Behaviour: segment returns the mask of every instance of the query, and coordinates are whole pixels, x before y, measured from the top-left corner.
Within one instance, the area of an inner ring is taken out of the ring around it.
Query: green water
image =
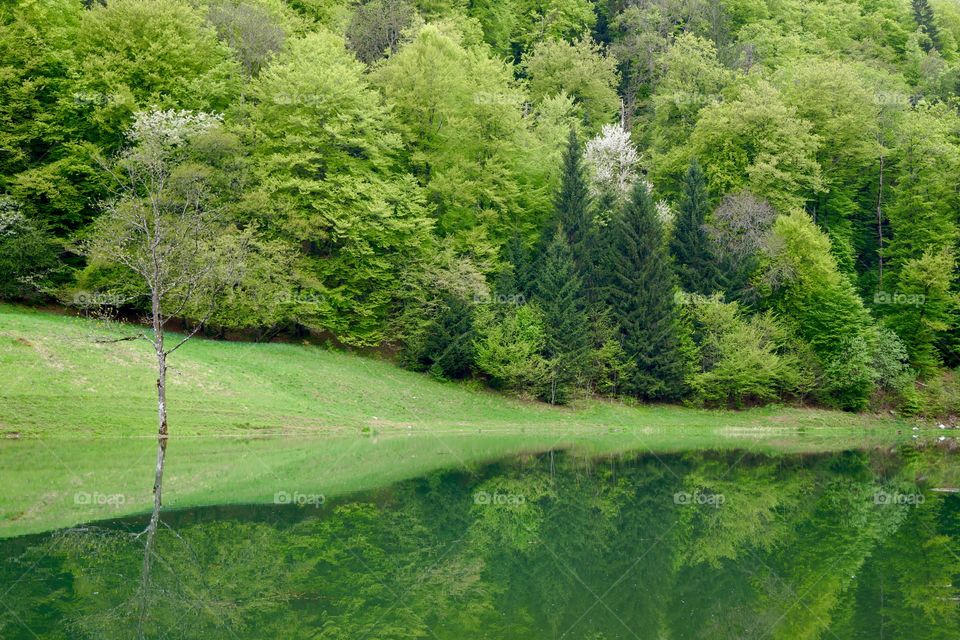
[[[557,451],[509,458],[489,464],[434,472],[369,493],[335,498],[298,491],[278,491],[278,505],[212,507],[165,512],[146,601],[145,638],[402,639],[753,639],[960,639],[960,495],[947,490],[957,487],[958,460],[945,447],[899,445],[813,454],[702,450],[679,453],[626,452],[594,458]],[[137,636],[143,540],[133,536],[145,523],[138,517],[0,541],[0,638],[132,638]]]

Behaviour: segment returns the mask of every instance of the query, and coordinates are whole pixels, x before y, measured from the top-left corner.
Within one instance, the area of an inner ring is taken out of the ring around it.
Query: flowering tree
[[[630,139],[630,134],[617,125],[604,125],[600,133],[586,144],[584,155],[591,179],[591,190],[595,196],[612,195],[618,200],[627,198],[639,176],[637,166],[641,157]]]

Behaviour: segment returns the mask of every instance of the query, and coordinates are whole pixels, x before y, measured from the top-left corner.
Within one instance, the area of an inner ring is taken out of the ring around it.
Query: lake
[[[826,450],[735,446],[665,450],[623,447],[610,452],[571,448],[509,453],[464,463],[456,459],[367,490],[327,492],[302,480],[303,468],[273,469],[273,500],[165,510],[150,585],[144,593],[141,580],[143,514],[0,540],[0,636],[4,638],[136,638],[141,602],[147,602],[143,626],[147,638],[528,639],[896,639],[960,639],[960,498],[953,441],[932,439]],[[79,491],[80,500],[109,514],[126,496],[105,491]],[[250,462],[250,475],[263,471]]]

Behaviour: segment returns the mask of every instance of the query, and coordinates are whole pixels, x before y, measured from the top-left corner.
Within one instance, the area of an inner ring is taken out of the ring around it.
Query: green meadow
[[[172,360],[169,392],[171,433],[164,490],[167,509],[219,504],[269,503],[282,493],[323,495],[326,500],[383,486],[445,468],[470,468],[511,455],[565,449],[591,456],[612,455],[629,450],[669,453],[708,449],[738,449],[767,452],[810,452],[885,445],[911,438],[909,425],[890,419],[801,408],[768,408],[735,412],[583,400],[568,408],[557,408],[496,394],[468,384],[440,382],[384,361],[309,345],[238,343],[195,339],[176,352]],[[148,511],[150,504],[156,421],[152,362],[149,344],[142,341],[106,342],[136,331],[137,327],[112,325],[13,306],[0,307],[0,538]]]

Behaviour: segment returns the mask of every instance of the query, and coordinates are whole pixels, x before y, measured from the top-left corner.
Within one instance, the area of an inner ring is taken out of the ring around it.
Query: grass
[[[171,430],[164,505],[174,508],[219,504],[271,502],[278,491],[322,494],[331,498],[378,487],[443,468],[467,469],[512,454],[571,448],[584,455],[604,455],[632,449],[657,453],[709,448],[747,449],[769,452],[817,451],[886,444],[911,437],[899,422],[870,416],[791,408],[768,408],[741,412],[709,411],[670,406],[631,406],[617,402],[590,400],[568,409],[521,401],[467,385],[442,383],[379,360],[304,345],[230,343],[194,339],[173,355],[169,394]],[[0,537],[39,532],[83,522],[145,512],[150,506],[156,416],[151,351],[146,341],[97,343],[96,338],[117,337],[135,328],[109,328],[89,320],[0,304]]]
[[[858,428],[889,424],[874,417],[815,410],[766,408],[742,412],[710,411],[668,406],[633,406],[607,401],[585,400],[572,409],[519,400],[462,384],[442,383],[378,360],[306,345],[224,342],[194,339],[171,356],[168,392],[171,430],[174,435],[289,433],[404,429],[410,426],[422,429],[536,429],[674,427],[748,428],[774,425],[796,427],[828,426]],[[155,378],[151,348],[145,341],[97,343],[95,339],[115,337],[133,328],[106,328],[93,321],[0,304],[0,434],[34,437],[150,436],[155,427]]]

